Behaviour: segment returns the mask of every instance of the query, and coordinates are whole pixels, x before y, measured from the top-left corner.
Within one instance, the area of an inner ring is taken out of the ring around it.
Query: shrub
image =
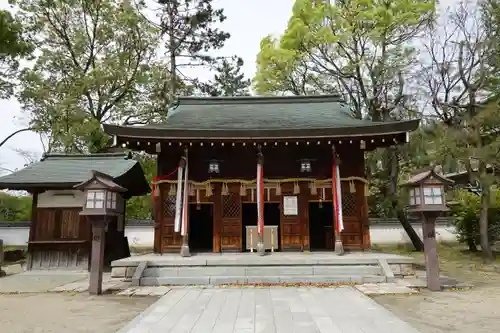
[[[480,196],[469,192],[465,190],[458,190],[455,194],[455,199],[456,203],[452,208],[452,214],[454,217],[458,241],[467,245],[471,251],[477,251],[477,245],[480,244],[479,219],[481,209]],[[494,189],[491,194],[492,196],[492,200],[488,214],[489,232],[489,240],[492,245],[500,236],[500,192]]]

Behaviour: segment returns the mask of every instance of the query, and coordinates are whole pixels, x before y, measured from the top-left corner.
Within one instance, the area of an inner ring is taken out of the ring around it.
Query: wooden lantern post
[[[435,232],[435,223],[437,218],[443,213],[449,210],[446,205],[445,196],[445,187],[453,184],[453,181],[437,174],[432,168],[431,170],[417,174],[409,179],[403,186],[408,188],[409,198],[408,212],[420,216],[422,220],[422,229],[427,278],[427,287],[432,291],[441,291],[439,265]]]
[[[104,260],[105,238],[105,229],[110,216],[118,216],[123,214],[122,207],[123,198],[121,194],[128,190],[120,186],[113,181],[111,176],[92,170],[92,177],[88,180],[75,186],[75,188],[84,191],[85,202],[80,215],[86,216],[92,227],[91,260],[89,286],[88,290],[90,294],[97,295],[102,294],[102,284]]]

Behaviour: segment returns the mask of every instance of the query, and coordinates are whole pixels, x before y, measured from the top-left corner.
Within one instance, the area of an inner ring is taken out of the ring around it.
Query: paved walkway
[[[366,296],[350,287],[339,288],[243,288],[239,289],[195,288],[174,288],[120,331],[118,333],[178,333],[182,332],[197,333],[418,333],[418,331]]]

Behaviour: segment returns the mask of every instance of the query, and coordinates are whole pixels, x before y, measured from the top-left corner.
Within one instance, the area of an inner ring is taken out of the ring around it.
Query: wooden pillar
[[[162,223],[163,211],[163,200],[160,185],[152,185],[155,186],[155,191],[153,199],[153,205],[154,229],[154,252],[162,254],[163,253],[162,238],[162,231],[163,227]],[[160,146],[160,150],[157,155],[156,172],[156,177],[159,177],[163,175],[164,153],[161,152],[161,144]]]
[[[368,206],[367,197],[365,193],[365,183],[357,182],[356,188],[357,198],[362,204],[360,208],[360,221],[361,225],[362,249],[365,250],[371,248],[370,227],[369,219],[368,214]]]
[[[301,225],[301,235],[302,251],[310,251],[310,239],[309,234],[310,236],[309,227],[310,229],[309,222],[310,224],[309,217],[309,202],[310,190],[308,187],[306,182],[300,182],[300,193],[298,198],[299,212],[299,217]]]
[[[107,221],[105,216],[97,216],[91,218],[92,230],[92,236],[91,263],[89,283],[89,293],[93,295],[98,295],[102,294],[102,286],[103,272],[104,260],[105,238],[105,228]]]
[[[31,242],[35,239],[37,224],[37,210],[38,196],[39,192],[33,192],[32,195],[32,203],[31,222],[29,231],[28,248],[28,252],[26,270],[31,270],[32,266],[33,254],[33,248],[31,244],[29,243]]]
[[[424,253],[426,266],[427,284],[428,289],[432,291],[441,291],[438,255],[437,256],[437,251],[435,231],[435,222],[438,215],[436,212],[424,212],[422,215],[422,227],[424,243]]]
[[[213,244],[214,252],[221,253],[221,236],[222,214],[222,204],[221,187],[221,183],[214,183],[213,198]]]

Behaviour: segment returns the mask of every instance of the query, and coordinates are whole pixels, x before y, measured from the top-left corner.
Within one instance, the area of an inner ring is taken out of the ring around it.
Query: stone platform
[[[391,282],[400,277],[415,275],[413,258],[390,254],[366,252],[354,252],[339,256],[331,252],[298,253],[284,252],[276,252],[262,257],[254,253],[214,254],[216,253],[199,254],[184,258],[177,254],[167,254],[161,255],[153,254],[134,256],[118,260],[112,262],[112,277],[130,279],[133,285],[139,286],[184,285],[260,284],[314,283],[345,284],[378,283]]]

